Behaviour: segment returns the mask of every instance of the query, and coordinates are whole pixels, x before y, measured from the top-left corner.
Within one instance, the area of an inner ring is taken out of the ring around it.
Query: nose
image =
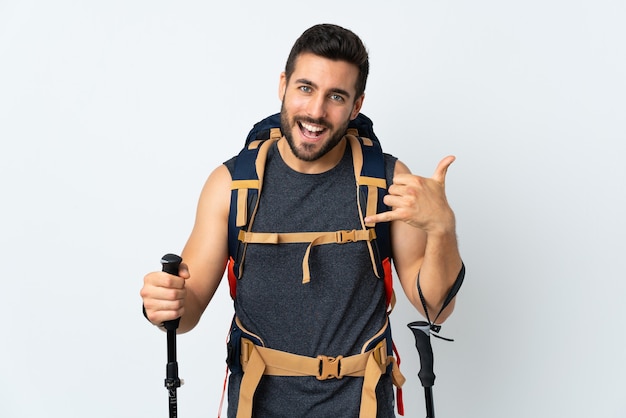
[[[312,96],[309,101],[307,105],[307,112],[308,116],[314,119],[320,119],[326,117],[326,99],[322,94],[317,94]]]

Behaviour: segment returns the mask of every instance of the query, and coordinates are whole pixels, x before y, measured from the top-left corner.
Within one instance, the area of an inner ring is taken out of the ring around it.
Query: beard
[[[289,146],[293,154],[300,160],[310,162],[318,160],[334,148],[343,138],[347,129],[349,123],[349,119],[344,122],[338,129],[333,130],[333,126],[324,119],[316,119],[304,117],[291,117],[285,108],[283,98],[283,103],[281,106],[281,128]],[[300,129],[299,122],[303,122],[323,126],[331,133],[329,138],[322,144],[320,148],[316,150],[316,144],[303,143],[298,147],[295,143],[291,130],[295,128]]]

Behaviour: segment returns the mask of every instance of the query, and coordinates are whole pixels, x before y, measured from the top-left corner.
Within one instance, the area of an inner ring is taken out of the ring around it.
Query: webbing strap
[[[366,211],[366,216],[372,216],[376,214],[376,211],[378,199],[378,187],[369,185],[368,188],[368,197]],[[373,227],[374,225],[369,224]]]
[[[252,341],[242,337],[241,341],[242,359],[241,364],[245,373],[256,367],[250,363],[254,352],[257,351],[263,361],[263,371],[264,375],[283,376],[314,376],[321,380],[336,378],[340,379],[346,376],[357,377],[364,376],[369,356],[373,356],[374,351],[385,351],[385,355],[382,359],[378,353],[376,356],[382,364],[387,362],[386,349],[386,340],[381,341],[373,350],[347,357],[340,356],[334,357],[325,356],[309,357],[255,345]]]
[[[386,180],[384,179],[377,178],[365,176],[359,176],[358,179],[359,184],[362,185],[372,186],[380,188],[386,188]]]
[[[281,138],[282,137],[282,133],[280,128],[271,128],[270,131],[269,138],[272,139],[277,140]]]
[[[382,340],[374,348],[363,353],[347,357],[338,356],[334,357],[323,356],[313,357],[302,356],[255,345],[251,340],[241,338],[241,362],[244,373],[241,384],[239,399],[237,418],[247,418],[251,417],[254,393],[262,375],[283,376],[314,376],[319,380],[325,380],[335,378],[341,379],[346,376],[355,377],[364,377],[361,399],[360,418],[376,418],[377,402],[375,390],[381,375],[385,373],[388,365],[392,364],[392,379],[395,386],[400,387],[404,384],[405,380],[398,368],[394,357],[387,355],[387,340]]]
[[[248,221],[248,189],[255,189],[260,192],[262,185],[266,157],[272,144],[278,139],[273,137],[266,141],[254,141],[247,146],[251,149],[259,148],[256,160],[256,165],[257,179],[235,180],[231,181],[231,190],[238,190],[237,199],[237,207],[236,226],[240,227],[245,225]],[[254,217],[256,210],[256,206],[251,216]]]
[[[340,244],[359,241],[369,241],[376,238],[375,230],[343,230],[331,232],[309,232],[277,233],[251,232],[239,231],[239,240],[245,243],[270,244],[299,243],[314,243],[318,245],[330,243],[335,243]]]
[[[251,179],[247,180],[232,180],[231,185],[231,190],[242,189],[258,189],[259,187],[259,180]]]
[[[364,144],[368,146],[372,146],[373,145],[373,141],[369,138],[362,135],[361,134],[358,129],[354,128],[349,128],[346,130],[346,134],[349,135],[357,137],[361,137],[362,140]]]
[[[261,139],[252,140],[247,143],[247,148],[252,150],[258,148],[266,139],[277,140],[282,137],[282,133],[280,128],[272,128],[268,131],[265,132],[269,133],[265,136],[261,135]],[[259,138],[259,136],[256,137]]]
[[[382,373],[379,366],[374,360],[373,356],[369,357],[367,362],[362,390],[360,410],[359,417],[371,417],[375,418],[377,414],[377,400],[375,390],[378,382]]]
[[[354,174],[357,181],[356,194],[356,198],[359,216],[363,229],[370,228],[374,228],[376,224],[370,223],[366,224],[364,221],[363,211],[361,206],[360,191],[360,185],[368,185],[368,199],[366,203],[366,215],[371,215],[376,213],[377,209],[378,191],[376,187],[371,187],[376,184],[375,179],[370,177],[361,176],[363,164],[363,153],[361,146],[357,137],[348,133],[345,137],[349,141],[352,152]],[[373,247],[369,240],[367,246],[372,262],[373,270],[377,278],[381,278],[381,272],[379,272]],[[386,188],[385,180],[381,179],[383,183],[383,188]]]
[[[364,230],[346,230],[330,232],[308,232],[286,233],[274,233],[248,232],[241,230],[238,239],[245,244],[253,243],[258,244],[273,244],[296,243],[309,243],[304,256],[302,264],[303,275],[302,284],[310,283],[310,276],[309,259],[311,248],[314,246],[332,243],[341,244],[360,241],[366,241],[368,244],[377,237],[374,229],[366,229]],[[370,253],[373,265],[375,265],[375,260],[372,253]]]
[[[262,377],[265,372],[265,363],[258,350],[253,350],[249,355],[247,362],[248,370],[244,375],[241,382],[237,415],[236,418],[248,418],[252,417],[252,411],[253,399],[256,388]]]
[[[246,224],[247,218],[247,209],[248,189],[254,185],[249,185],[244,188],[242,187],[238,187],[237,198],[237,211],[236,226],[242,226]],[[257,186],[254,188],[258,188],[258,181],[250,181],[247,183],[257,183]]]

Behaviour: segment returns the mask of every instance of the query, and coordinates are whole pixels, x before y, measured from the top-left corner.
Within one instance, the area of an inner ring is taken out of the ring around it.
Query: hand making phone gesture
[[[454,215],[447,201],[445,193],[445,179],[448,168],[455,160],[455,156],[447,156],[440,161],[432,177],[427,178],[411,174],[407,167],[402,163],[398,161],[392,185],[388,188],[388,194],[384,199],[385,204],[391,207],[391,211],[383,212],[366,218],[366,222],[384,222],[400,220],[405,222],[428,233],[433,232],[444,232],[454,228]]]

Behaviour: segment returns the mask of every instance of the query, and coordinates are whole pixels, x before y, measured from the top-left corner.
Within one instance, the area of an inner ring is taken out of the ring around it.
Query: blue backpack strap
[[[236,281],[241,275],[241,267],[245,253],[245,247],[239,239],[240,231],[249,229],[255,213],[259,195],[261,191],[266,157],[269,148],[280,136],[280,128],[271,128],[268,132],[269,138],[262,140],[253,140],[238,154],[232,175],[231,190],[231,196],[228,225],[228,246],[229,252],[228,275],[231,295],[234,299],[236,292]]]
[[[360,112],[355,119],[350,122],[348,129],[356,129],[356,136],[360,137],[363,154],[363,164],[361,172],[361,176],[370,178],[381,179],[385,182],[384,191],[380,190],[377,197],[376,214],[391,209],[382,201],[387,190],[384,154],[380,142],[373,131],[373,121]],[[376,230],[377,239],[381,260],[391,257],[391,248],[389,226],[389,222],[379,223],[375,226]],[[360,185],[360,191],[362,200],[362,204],[367,201],[369,190],[366,185]]]
[[[237,156],[232,175],[231,197],[228,227],[228,243],[229,253],[228,274],[231,297],[236,297],[236,283],[241,273],[240,268],[243,257],[244,248],[239,239],[239,231],[249,223],[256,205],[260,191],[259,184],[260,179],[257,171],[256,162],[262,142],[270,138],[280,137],[280,113],[275,113],[256,123],[248,134],[244,147]]]
[[[359,206],[362,217],[390,210],[383,200],[387,192],[387,182],[385,170],[385,158],[379,143],[365,137],[355,137],[353,129],[348,129],[348,139],[352,147],[358,148],[353,153],[355,172],[359,193]],[[368,249],[373,260],[375,273],[379,278],[384,280],[387,306],[392,309],[395,302],[394,298],[391,259],[390,222],[384,222],[374,224],[363,224],[368,228],[375,228],[376,238]]]

